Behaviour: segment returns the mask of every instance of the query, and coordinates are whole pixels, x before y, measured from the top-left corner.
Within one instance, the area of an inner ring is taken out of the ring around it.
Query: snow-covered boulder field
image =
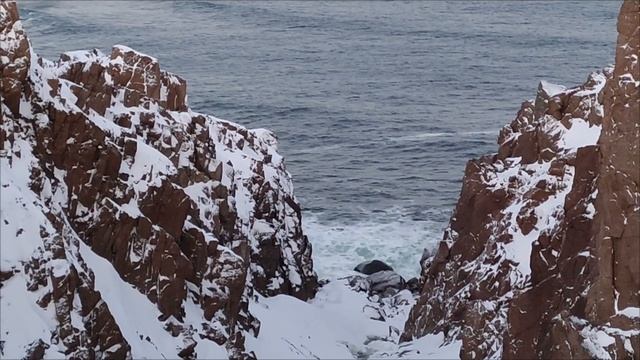
[[[260,322],[248,308],[252,297],[285,294],[301,299],[311,299],[317,290],[317,278],[312,268],[311,247],[301,228],[301,213],[274,134],[264,129],[251,130],[233,123],[191,111],[187,105],[186,82],[179,77],[160,69],[157,59],[123,46],[115,46],[109,55],[96,50],[64,53],[57,62],[41,58],[34,52],[20,22],[16,3],[1,1],[0,6],[0,87],[2,91],[0,139],[1,203],[1,357],[151,358],[251,356],[244,338],[260,334]]]
[[[462,342],[459,357],[472,359],[499,358],[527,359],[542,358],[568,359],[573,358],[640,359],[640,65],[640,1],[624,1],[619,16],[615,67],[591,74],[584,85],[568,89],[542,81],[535,100],[523,104],[515,120],[499,133],[499,152],[467,163],[459,201],[437,252],[422,263],[422,292],[406,323],[402,339],[407,342],[429,334],[442,334],[446,343]]]

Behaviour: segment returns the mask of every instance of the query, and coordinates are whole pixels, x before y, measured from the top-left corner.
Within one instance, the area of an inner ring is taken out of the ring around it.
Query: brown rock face
[[[639,142],[640,136],[640,87],[637,83],[640,79],[640,65],[638,61],[640,50],[640,2],[625,2],[621,10],[618,25],[619,36],[614,73],[614,81],[609,82],[604,90],[605,115],[602,135],[599,140],[601,152],[598,187],[598,195],[596,199],[596,216],[594,221],[595,249],[594,254],[598,261],[596,267],[597,275],[594,286],[590,290],[587,311],[590,320],[599,323],[605,322],[616,313],[616,308],[637,307],[640,302],[640,257],[630,254],[640,254],[640,218],[639,214],[640,170]],[[623,291],[628,289],[635,289],[635,291]]]
[[[84,245],[109,263],[120,278],[146,297],[159,310],[157,319],[168,333],[184,342],[172,353],[158,353],[169,358],[197,356],[204,340],[225,346],[230,357],[244,357],[244,332],[258,333],[260,324],[248,311],[248,301],[254,290],[266,295],[289,294],[306,300],[315,294],[318,282],[312,268],[311,247],[301,228],[301,213],[274,136],[266,130],[249,130],[235,124],[191,111],[186,104],[186,81],[163,70],[156,59],[123,46],[115,46],[108,57],[97,50],[66,53],[55,63],[34,55],[20,24],[16,3],[1,1],[0,6],[2,121],[0,128],[3,195],[23,194],[15,198],[33,198],[30,204],[42,217],[42,229],[29,257],[3,262],[0,271],[3,287],[22,281],[33,285],[23,291],[43,293],[39,304],[45,312],[54,303],[57,329],[54,337],[33,339],[26,356],[38,357],[58,349],[68,356],[83,358],[141,356],[125,337],[104,294],[96,290],[92,265],[85,260]],[[2,238],[3,246],[22,247],[18,231],[13,239]],[[7,231],[20,221],[7,214],[5,224]],[[193,323],[193,311],[201,313],[199,322]]]
[[[569,90],[542,82],[535,101],[524,103],[515,120],[500,132],[498,154],[468,162],[458,205],[437,253],[422,263],[422,293],[405,326],[403,340],[407,341],[431,333],[444,332],[448,339],[462,339],[461,358],[638,358],[640,351],[640,75],[638,60],[640,49],[640,1],[625,1],[622,6],[618,22],[619,33],[615,68],[592,74],[584,85]]]
[[[3,15],[0,19],[0,37],[2,35],[3,45],[0,49],[0,57],[2,57],[2,67],[0,83],[0,89],[2,89],[2,98],[3,102],[9,109],[12,115],[17,115],[19,111],[20,96],[23,90],[23,85],[28,75],[28,71],[30,60],[30,47],[18,18],[19,19],[17,7],[13,3],[1,2],[0,7]]]

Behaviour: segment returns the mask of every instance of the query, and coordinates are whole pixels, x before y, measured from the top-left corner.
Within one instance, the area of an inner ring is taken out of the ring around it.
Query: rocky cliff
[[[436,252],[422,261],[422,292],[406,323],[402,339],[408,341],[430,334],[444,334],[445,343],[462,342],[460,357],[469,359],[490,358],[640,358],[640,70],[638,59],[640,52],[640,1],[624,1],[619,14],[615,67],[591,74],[583,85],[569,89],[543,82],[534,101],[523,103],[515,120],[500,132],[498,153],[470,161],[466,168],[460,197],[446,233]]]
[[[162,70],[156,59],[123,46],[115,46],[109,55],[96,50],[65,53],[56,62],[43,59],[34,52],[20,22],[16,3],[1,1],[0,6],[0,68],[1,76],[0,153],[2,200],[0,277],[2,317],[1,357],[152,358],[200,357],[209,358],[252,356],[244,348],[245,334],[258,334],[261,322],[248,311],[248,303],[255,292],[265,296],[288,294],[304,300],[315,295],[317,280],[312,268],[311,247],[301,228],[301,213],[273,133],[262,129],[250,130],[233,123],[189,110],[184,79]]]
[[[500,132],[498,153],[468,162],[459,201],[443,239],[433,256],[424,256],[417,300],[407,289],[389,295],[352,291],[349,278],[333,280],[321,288],[313,301],[301,302],[315,296],[319,284],[312,268],[311,247],[301,228],[301,214],[274,135],[263,129],[253,130],[188,109],[185,80],[161,69],[155,58],[118,45],[107,55],[97,50],[68,52],[52,62],[35,54],[21,25],[16,3],[0,0],[0,253],[0,357],[5,358],[287,358],[409,357],[424,358],[567,358],[640,358],[640,47],[640,1],[626,1],[620,10],[615,65],[590,75],[584,84],[571,88],[541,82],[535,100],[523,103],[514,121]],[[410,309],[404,331],[398,330]]]

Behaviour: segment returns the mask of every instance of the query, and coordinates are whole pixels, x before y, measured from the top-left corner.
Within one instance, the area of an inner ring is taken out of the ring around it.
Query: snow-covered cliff
[[[535,101],[524,102],[515,120],[500,132],[498,153],[468,162],[458,205],[438,250],[423,258],[418,297],[406,288],[372,291],[395,282],[379,272],[368,277],[345,270],[345,276],[320,286],[312,268],[311,245],[301,229],[301,214],[274,135],[263,128],[253,130],[188,109],[185,80],[160,69],[157,59],[123,46],[115,46],[109,55],[96,50],[68,52],[53,63],[35,54],[23,30],[15,3],[0,0],[0,212],[0,357],[5,358],[379,358],[636,358],[640,356],[640,123],[640,1],[625,1],[620,13],[615,67],[591,74],[583,85],[571,88],[541,82]]]
[[[0,157],[2,194],[0,283],[1,290],[3,357],[116,357],[153,358],[250,356],[245,352],[244,337],[259,333],[260,323],[247,309],[254,293],[265,295],[289,294],[304,300],[314,296],[318,282],[312,268],[311,247],[302,231],[300,208],[293,195],[293,188],[273,134],[263,129],[250,130],[236,124],[189,110],[185,82],[182,78],[161,70],[157,59],[118,45],[107,56],[96,50],[65,53],[55,63],[37,56],[31,47],[20,22],[15,2],[0,2],[0,64],[2,96],[0,125]]]
[[[449,226],[435,254],[422,261],[422,292],[406,323],[403,339],[409,347],[412,340],[428,335],[441,334],[447,343],[461,345],[459,356],[466,358],[639,358],[640,351],[640,70],[638,59],[640,48],[640,1],[624,1],[619,16],[615,67],[591,74],[584,85],[568,89],[542,81],[535,101],[524,103],[515,120],[500,132],[498,153],[468,162],[459,200]]]

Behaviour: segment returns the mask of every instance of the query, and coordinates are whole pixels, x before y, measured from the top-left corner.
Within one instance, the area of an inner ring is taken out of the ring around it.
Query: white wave
[[[445,224],[432,221],[417,221],[409,219],[398,213],[386,213],[382,216],[371,216],[367,219],[353,223],[342,223],[337,221],[325,222],[313,213],[304,213],[303,227],[313,246],[314,267],[320,278],[335,278],[349,272],[359,263],[366,260],[379,259],[389,264],[406,279],[419,275],[420,268],[419,261],[425,248],[433,249],[440,241]]]
[[[451,132],[421,133],[410,135],[405,136],[388,138],[388,140],[393,141],[418,141],[426,138],[439,137],[450,137],[461,136],[484,135],[497,135],[499,130],[490,130],[488,131],[480,131],[458,132]]]
[[[479,135],[493,135],[497,136],[499,130],[490,130],[486,131],[451,132],[430,132],[420,133],[395,137],[385,137],[356,142],[350,142],[347,144],[335,144],[317,147],[312,147],[304,149],[290,151],[296,154],[320,153],[341,148],[347,145],[352,146],[360,146],[375,145],[381,142],[401,142],[418,141],[430,138],[445,137],[459,137]]]
[[[324,146],[316,147],[309,148],[297,150],[292,150],[289,152],[298,154],[315,153],[321,153],[324,151],[332,150],[336,149],[341,148],[345,145],[342,144],[331,144],[333,145],[328,145]]]

